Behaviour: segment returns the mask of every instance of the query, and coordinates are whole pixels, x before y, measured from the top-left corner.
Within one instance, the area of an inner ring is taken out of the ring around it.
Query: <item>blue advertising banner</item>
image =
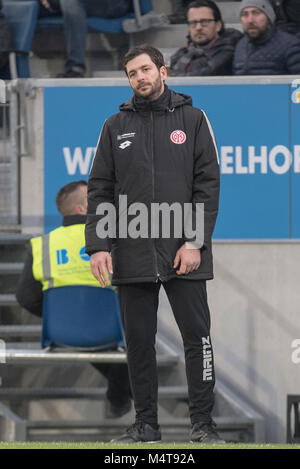
[[[221,179],[220,211],[214,235],[214,239],[274,239],[300,237],[299,195],[300,190],[297,186],[300,170],[300,103],[292,101],[291,96],[294,90],[289,84],[253,84],[230,85],[184,85],[171,87],[176,91],[191,95],[195,106],[205,111],[213,127],[219,152]],[[106,118],[117,112],[119,105],[133,95],[129,86],[94,86],[92,87],[49,87],[44,89],[44,147],[45,233],[61,224],[61,219],[56,210],[55,197],[60,187],[74,180],[83,179],[87,180],[101,128]]]

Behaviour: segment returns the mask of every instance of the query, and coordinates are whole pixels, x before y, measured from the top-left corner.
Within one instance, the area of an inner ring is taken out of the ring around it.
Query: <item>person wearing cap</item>
[[[268,0],[242,0],[240,7],[240,15],[241,21],[245,35],[238,43],[235,50],[233,65],[233,75],[275,75],[296,74],[300,74],[300,39],[296,36],[281,30],[274,24],[276,17],[275,12],[271,4]]]

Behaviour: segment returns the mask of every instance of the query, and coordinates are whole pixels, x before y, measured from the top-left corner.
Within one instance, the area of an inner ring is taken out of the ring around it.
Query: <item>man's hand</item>
[[[40,0],[40,4],[41,2],[43,6],[47,9],[51,9],[51,6],[47,0]]]
[[[100,251],[91,255],[90,259],[90,263],[91,271],[93,275],[99,282],[104,289],[110,282],[107,275],[107,271],[111,274],[113,274],[112,259],[110,253],[105,251]]]
[[[177,269],[180,263],[180,268],[176,272],[178,275],[187,274],[199,268],[201,261],[201,255],[199,249],[188,249],[184,244],[177,252],[174,261],[173,269]]]

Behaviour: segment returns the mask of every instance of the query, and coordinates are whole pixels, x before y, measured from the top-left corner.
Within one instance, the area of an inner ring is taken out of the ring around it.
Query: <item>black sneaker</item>
[[[84,70],[79,67],[74,67],[67,70],[63,73],[58,74],[56,77],[57,78],[84,78]]]
[[[142,422],[137,422],[127,429],[125,434],[122,435],[118,438],[111,440],[111,442],[116,443],[129,443],[144,442],[151,443],[161,441],[161,433],[159,429],[155,429],[150,425],[146,423]]]
[[[194,443],[198,442],[199,443],[207,443],[224,444],[225,440],[221,439],[219,435],[216,430],[215,431],[216,426],[215,422],[212,421],[211,423],[207,423],[203,422],[196,423],[192,426],[191,435],[191,442]]]

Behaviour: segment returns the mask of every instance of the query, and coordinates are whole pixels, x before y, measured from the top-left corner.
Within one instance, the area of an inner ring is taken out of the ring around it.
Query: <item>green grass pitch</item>
[[[96,449],[111,450],[128,449],[126,450],[135,449],[144,449],[151,450],[155,449],[166,450],[211,449],[300,449],[300,444],[245,444],[240,443],[236,444],[230,443],[219,445],[196,444],[186,443],[165,443],[145,444],[141,443],[133,444],[119,444],[95,442],[48,442],[0,442],[0,450],[3,449]]]

